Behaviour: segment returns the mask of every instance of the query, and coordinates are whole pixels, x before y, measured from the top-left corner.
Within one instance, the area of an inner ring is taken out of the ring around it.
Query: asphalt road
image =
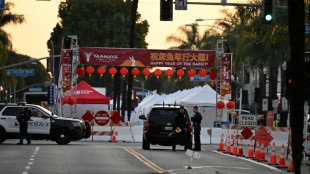
[[[200,153],[200,159],[193,159],[192,164],[192,169],[187,169],[190,162],[190,157],[186,156],[185,152],[181,146],[177,146],[177,152],[171,152],[171,147],[163,146],[151,146],[151,150],[142,150],[141,143],[126,143],[120,142],[116,143],[104,142],[86,142],[84,141],[72,142],[68,145],[58,145],[54,142],[48,141],[32,141],[32,145],[16,145],[17,140],[8,140],[0,145],[0,153],[1,157],[0,164],[0,173],[7,174],[45,174],[54,173],[58,174],[75,173],[129,173],[229,173],[233,174],[244,173],[262,174],[260,173],[270,174],[287,172],[284,170],[269,166],[265,163],[259,163],[255,161],[223,154],[216,151],[217,146],[213,145],[203,145]],[[309,166],[302,166],[303,173],[309,173]]]

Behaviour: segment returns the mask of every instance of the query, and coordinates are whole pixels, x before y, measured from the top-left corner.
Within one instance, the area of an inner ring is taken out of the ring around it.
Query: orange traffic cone
[[[270,161],[269,165],[277,165],[276,154],[275,146],[275,142],[273,142],[272,150],[271,155]]]
[[[228,140],[226,149],[226,153],[231,153],[231,146],[230,139],[230,135],[228,135]]]
[[[234,140],[233,153],[231,154],[236,155],[238,155],[238,149],[237,144],[237,140],[236,136],[234,136]]]
[[[242,138],[240,138],[239,149],[238,157],[239,156],[240,157],[244,157],[243,151],[243,147]]]
[[[280,156],[279,163],[277,167],[280,168],[287,168],[285,162],[285,157],[284,148],[284,144],[282,144]]]
[[[248,157],[246,158],[252,158],[253,160],[254,156],[254,151],[253,140],[251,137],[250,142],[250,144],[248,153]]]
[[[114,126],[112,133],[113,131],[112,136],[112,142],[117,142],[116,137],[116,133],[115,128]]]
[[[224,134],[222,133],[221,139],[218,151],[224,151],[224,140],[223,137],[224,139]]]
[[[264,145],[265,147],[264,142],[265,141],[262,141],[261,146],[260,154],[260,158],[259,161],[262,162],[267,162],[265,158],[265,152]]]
[[[292,159],[290,163],[290,166],[288,172],[294,171],[293,157],[291,155]]]
[[[259,160],[260,158],[260,144],[258,141],[255,149],[255,155],[254,160]]]

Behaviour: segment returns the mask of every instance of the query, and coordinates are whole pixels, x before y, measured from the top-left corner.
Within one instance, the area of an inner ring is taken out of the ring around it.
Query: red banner
[[[232,55],[230,54],[224,54],[221,59],[221,79],[220,83],[221,93],[221,97],[227,99],[227,100],[231,100],[231,69]]]
[[[273,126],[274,116],[274,115],[273,111],[268,111],[267,114],[267,121],[266,126]]]
[[[81,64],[98,65],[123,66],[145,67],[143,66],[152,67],[185,67],[206,68],[210,68],[215,66],[215,51],[202,51],[180,50],[163,50],[141,49],[131,49],[101,48],[96,48],[81,47],[79,50],[79,61]]]
[[[63,94],[65,95],[66,91],[71,89],[72,69],[72,50],[66,50],[62,49],[61,54],[62,72],[62,76]]]

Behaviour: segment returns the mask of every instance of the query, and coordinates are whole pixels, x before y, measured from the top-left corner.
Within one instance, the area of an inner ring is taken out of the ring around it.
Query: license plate
[[[165,127],[165,130],[171,131],[172,129],[172,127]]]

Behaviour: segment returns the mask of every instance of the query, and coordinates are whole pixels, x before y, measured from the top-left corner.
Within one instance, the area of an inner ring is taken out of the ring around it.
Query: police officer
[[[16,144],[21,145],[23,144],[23,139],[26,139],[27,140],[27,144],[31,144],[31,142],[28,136],[27,132],[28,124],[28,120],[30,120],[30,117],[29,112],[27,112],[25,108],[20,108],[20,112],[17,116],[17,119],[19,123],[20,127],[20,142]]]
[[[194,117],[192,117],[192,119],[194,127],[194,134],[195,148],[193,150],[197,151],[201,151],[200,133],[201,131],[201,123],[202,117],[200,113],[198,111],[198,107],[196,106],[193,107]]]
[[[179,129],[182,131],[179,133],[175,133],[175,136],[173,145],[172,150],[175,151],[177,142],[177,140],[181,138],[182,141],[184,145],[185,151],[188,147],[187,143],[186,130],[186,124],[185,109],[183,105],[182,107],[181,105],[180,110],[177,114],[175,118],[175,130]]]

